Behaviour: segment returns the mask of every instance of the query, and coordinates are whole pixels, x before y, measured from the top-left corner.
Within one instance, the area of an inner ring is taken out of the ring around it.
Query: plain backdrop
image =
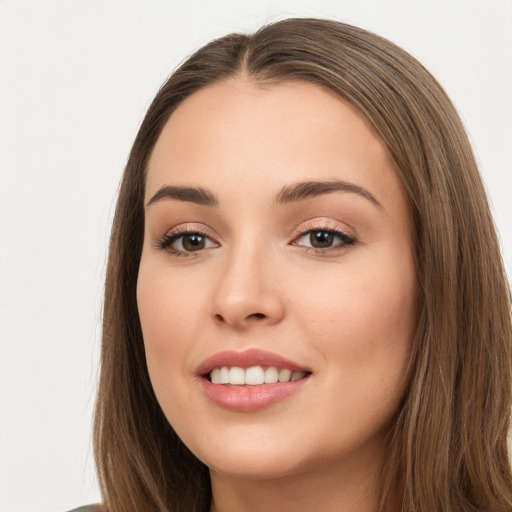
[[[102,294],[108,235],[118,184],[134,136],[153,95],[172,70],[190,53],[210,39],[234,31],[252,31],[266,22],[289,16],[331,17],[377,32],[407,49],[430,69],[452,97],[469,131],[489,192],[500,233],[508,272],[512,276],[512,0],[258,0],[175,1],[153,0],[0,0],[0,231],[0,330],[1,342],[0,365],[0,510],[4,512],[58,512],[99,500],[90,441],[99,349]]]

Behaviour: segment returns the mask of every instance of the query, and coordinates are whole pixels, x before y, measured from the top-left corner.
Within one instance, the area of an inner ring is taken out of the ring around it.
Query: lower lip
[[[201,378],[201,383],[207,397],[218,406],[231,411],[240,412],[252,412],[267,408],[272,405],[285,399],[300,390],[309,377],[309,376],[293,382],[269,384],[250,386],[233,386],[213,384],[206,378]]]

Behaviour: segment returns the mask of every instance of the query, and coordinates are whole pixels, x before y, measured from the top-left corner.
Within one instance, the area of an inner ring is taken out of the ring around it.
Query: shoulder
[[[87,505],[89,506],[84,506],[68,511],[69,512],[100,512],[100,509],[98,505]]]

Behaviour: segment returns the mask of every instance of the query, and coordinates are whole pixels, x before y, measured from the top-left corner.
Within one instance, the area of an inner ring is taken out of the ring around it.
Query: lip
[[[269,407],[274,404],[283,400],[300,391],[310,378],[311,370],[279,355],[257,349],[250,349],[242,352],[230,351],[221,352],[208,358],[197,367],[196,372],[203,390],[207,398],[216,405],[224,409],[235,412],[255,412]],[[245,369],[257,365],[280,368],[285,368],[295,371],[304,371],[310,373],[305,378],[292,382],[267,384],[252,386],[236,386],[213,384],[207,377],[210,371],[216,368],[225,366],[232,367],[237,366]]]
[[[286,368],[295,371],[303,371],[311,373],[311,370],[279,355],[258,349],[250,349],[242,352],[232,351],[225,351],[215,354],[207,359],[198,366],[195,372],[197,376],[203,376],[207,374],[215,368],[224,367],[222,366],[232,367],[236,366],[245,369],[250,367],[259,365],[268,367],[273,366],[277,368]]]

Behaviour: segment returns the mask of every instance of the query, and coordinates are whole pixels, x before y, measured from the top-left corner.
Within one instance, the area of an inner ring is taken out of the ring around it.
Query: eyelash
[[[358,243],[356,239],[339,228],[328,224],[320,225],[311,223],[313,224],[306,224],[299,229],[299,235],[294,238],[292,245],[299,245],[295,242],[309,234],[322,232],[339,238],[341,242],[335,245],[323,249],[312,247],[300,246],[305,252],[323,256],[327,256],[334,252],[339,252],[343,250],[347,250]]]
[[[311,224],[312,225],[305,225],[299,229],[299,235],[294,238],[290,245],[301,247],[306,252],[322,256],[326,256],[330,253],[348,249],[358,243],[356,239],[338,228],[327,225],[320,226]],[[196,229],[192,229],[186,227],[173,229],[162,237],[155,243],[155,247],[159,249],[170,253],[174,256],[183,257],[194,257],[199,253],[204,251],[204,248],[197,251],[186,251],[174,248],[173,244],[181,238],[190,235],[197,235],[203,237],[211,242],[217,244],[208,234]],[[339,238],[342,242],[333,246],[321,249],[322,248],[309,247],[297,244],[297,241],[307,235],[316,232],[322,232]]]
[[[196,229],[191,229],[186,226],[183,226],[172,230],[159,239],[155,244],[157,248],[170,253],[174,256],[183,257],[192,257],[196,255],[195,252],[199,253],[203,251],[204,249],[196,251],[184,251],[173,247],[173,244],[178,240],[188,235],[197,235],[211,241],[216,244],[208,234]]]

